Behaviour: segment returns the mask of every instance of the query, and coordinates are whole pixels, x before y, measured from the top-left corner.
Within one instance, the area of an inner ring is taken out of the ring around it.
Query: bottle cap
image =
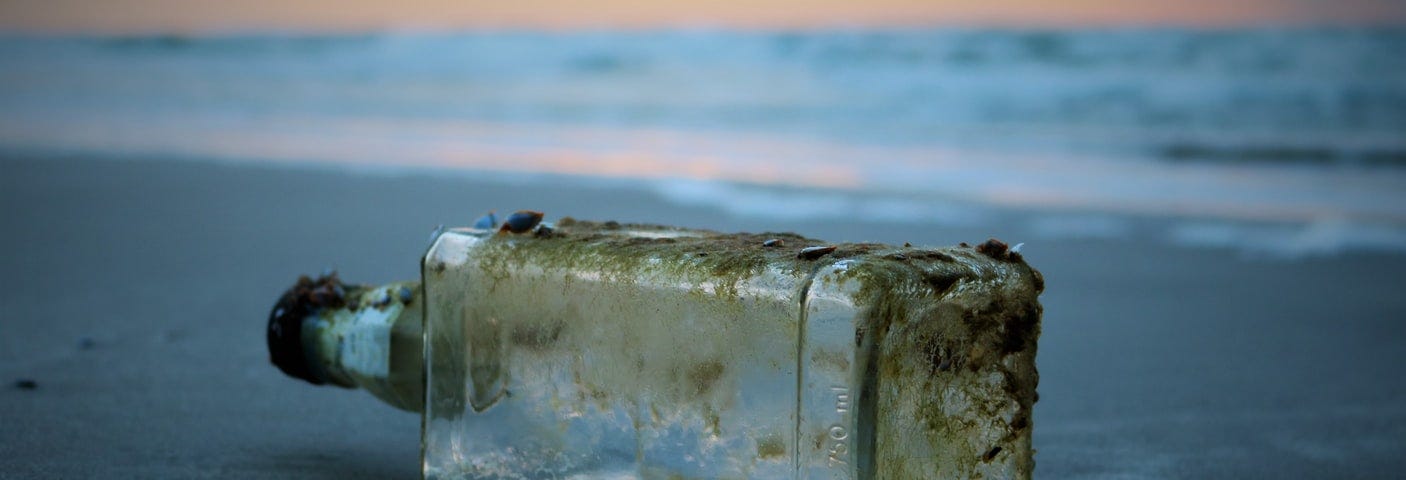
[[[335,272],[330,272],[314,280],[307,276],[301,276],[295,285],[288,289],[280,298],[271,311],[267,329],[267,339],[271,362],[286,374],[318,385],[325,384],[326,380],[315,374],[304,346],[302,335],[304,320],[315,315],[324,308],[340,308],[345,306],[345,286],[339,280]]]

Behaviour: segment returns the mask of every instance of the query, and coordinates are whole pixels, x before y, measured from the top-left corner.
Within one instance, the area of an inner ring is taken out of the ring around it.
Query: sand
[[[663,223],[728,231],[790,230],[829,240],[943,245],[1017,231],[998,228],[975,230],[865,221],[812,223],[736,217],[710,209],[673,207],[648,191],[530,178],[508,183],[460,176],[353,174],[333,170],[166,160],[121,161],[11,155],[0,159],[0,447],[0,478],[418,478],[418,417],[386,406],[364,392],[312,386],[284,376],[266,361],[264,322],[275,297],[299,275],[334,266],[350,281],[381,282],[414,278],[431,230],[438,224],[468,224],[485,209],[533,208],[555,216]],[[1037,357],[1042,377],[1034,416],[1037,478],[1396,477],[1406,468],[1406,332],[1405,257],[1363,253],[1293,261],[1247,259],[1236,251],[1178,248],[1133,241],[1042,240],[1026,246],[1025,255],[1046,277],[1044,332]]]

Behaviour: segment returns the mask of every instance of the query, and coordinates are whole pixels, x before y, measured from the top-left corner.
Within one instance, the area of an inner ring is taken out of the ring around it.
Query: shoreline
[[[1052,206],[1042,209],[998,205],[953,197],[920,199],[907,192],[884,192],[862,189],[677,178],[629,178],[600,175],[489,169],[440,165],[381,165],[320,160],[266,160],[229,157],[206,157],[180,154],[152,155],[121,153],[98,155],[82,151],[65,153],[0,147],[0,164],[17,161],[93,161],[149,163],[156,165],[191,163],[304,174],[407,181],[462,182],[473,185],[511,186],[525,188],[564,188],[588,191],[618,191],[654,199],[675,208],[715,211],[737,225],[771,222],[856,223],[904,226],[917,229],[936,229],[991,236],[1018,243],[1106,240],[1145,243],[1174,248],[1227,250],[1251,260],[1282,261],[1349,255],[1406,255],[1406,226],[1366,224],[1332,216],[1311,220],[1265,220],[1170,213],[1142,213]],[[836,241],[856,241],[862,239],[847,237]]]

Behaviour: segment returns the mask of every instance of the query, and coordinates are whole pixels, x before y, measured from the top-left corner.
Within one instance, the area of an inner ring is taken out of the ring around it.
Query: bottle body
[[[507,235],[471,229],[452,230],[439,236],[423,261],[425,395],[421,460],[427,478],[906,478],[983,475],[999,479],[1030,476],[1029,416],[1034,394],[1034,336],[1038,335],[1037,274],[1021,262],[964,252],[955,254],[867,245],[797,255],[797,249],[813,242],[793,235],[772,243],[764,236],[730,235],[655,227],[564,222],[547,235]]]

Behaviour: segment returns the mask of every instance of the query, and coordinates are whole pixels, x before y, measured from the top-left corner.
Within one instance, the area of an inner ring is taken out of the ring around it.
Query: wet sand
[[[666,223],[728,231],[790,230],[829,240],[927,244],[974,242],[1015,229],[954,229],[881,222],[793,222],[734,217],[713,209],[673,206],[647,191],[529,178],[511,182],[409,175],[354,174],[322,169],[175,161],[126,161],[12,156],[0,159],[0,439],[0,478],[418,478],[418,417],[386,407],[366,393],[314,386],[285,377],[267,362],[263,326],[272,301],[299,275],[335,266],[347,280],[371,283],[414,278],[430,232],[438,224],[467,224],[487,209],[533,208],[557,217]],[[1292,261],[1248,260],[1235,251],[1176,248],[1131,241],[1040,241],[1027,244],[1024,254],[1046,277],[1044,330],[1038,360],[1042,378],[1034,420],[1038,478],[1390,478],[1406,469],[1406,326],[1405,257],[1366,253]]]

